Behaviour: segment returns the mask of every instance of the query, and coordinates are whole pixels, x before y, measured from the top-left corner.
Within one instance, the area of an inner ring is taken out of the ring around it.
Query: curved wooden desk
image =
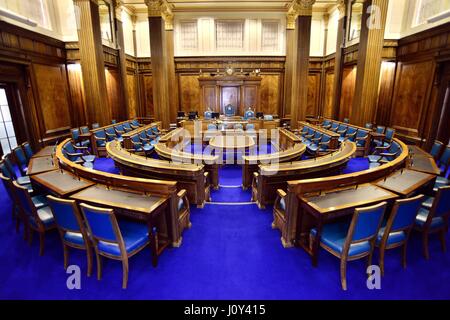
[[[395,159],[391,161],[374,168],[352,173],[320,178],[293,180],[287,182],[287,191],[277,189],[278,196],[274,204],[274,220],[273,227],[281,230],[282,236],[281,240],[284,247],[289,247],[293,246],[294,240],[299,239],[309,231],[306,223],[302,223],[303,216],[300,207],[300,202],[299,198],[307,194],[317,194],[326,191],[341,188],[349,187],[374,181],[389,175],[394,171],[405,166],[408,155],[408,150],[407,145],[394,137],[394,142],[398,144],[402,151]],[[284,209],[279,205],[282,199],[284,202]],[[301,224],[304,229],[297,229]]]
[[[123,174],[129,176],[150,178],[177,181],[177,190],[186,189],[188,198],[190,203],[195,204],[199,207],[203,207],[205,203],[209,198],[210,189],[210,185],[208,181],[208,172],[205,171],[205,166],[202,164],[181,163],[172,162],[150,158],[131,153],[124,149],[118,141],[107,142],[106,149],[109,157],[112,158]]]
[[[276,189],[286,189],[287,185],[287,181],[304,178],[321,177],[335,173],[345,166],[349,160],[356,152],[356,144],[349,141],[344,141],[341,145],[340,149],[332,153],[312,159],[291,162],[267,164],[267,165],[262,164],[258,166],[258,171],[254,173],[254,177],[252,185],[252,195],[258,206],[262,208],[274,202],[277,196]]]
[[[241,135],[236,135],[228,136],[218,135],[211,138],[209,142],[209,145],[214,148],[221,149],[228,149],[239,150],[239,149],[243,150],[255,146],[255,141],[251,136]]]
[[[150,195],[165,198],[164,205],[159,208],[161,212],[158,223],[159,228],[158,237],[162,242],[166,242],[175,247],[180,246],[182,239],[181,235],[183,230],[190,225],[189,216],[189,210],[178,211],[178,205],[181,198],[188,206],[188,202],[185,191],[177,192],[177,182],[152,179],[138,178],[109,173],[84,167],[66,158],[62,152],[63,146],[72,140],[67,138],[57,146],[55,155],[58,161],[60,168],[68,171],[80,178],[100,184],[105,186],[106,190],[118,190],[144,196]],[[134,219],[138,219],[150,223],[154,218],[153,214],[148,214],[131,210],[115,208],[117,213]]]

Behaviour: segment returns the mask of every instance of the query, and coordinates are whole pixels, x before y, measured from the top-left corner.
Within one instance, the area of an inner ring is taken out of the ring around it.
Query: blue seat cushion
[[[436,184],[448,185],[449,184],[449,180],[443,177],[440,176],[436,178]]]
[[[427,218],[429,214],[429,210],[428,210],[424,208],[420,208],[418,214],[417,214],[415,223],[419,228],[423,228],[426,222]],[[433,229],[438,228],[444,226],[444,222],[442,218],[443,217],[434,217],[432,220],[430,228]]]
[[[75,146],[82,147],[87,147],[90,143],[90,141],[88,140],[84,140],[75,144],[77,145]]]
[[[347,235],[349,226],[349,223],[335,223],[331,224],[327,224],[323,226],[320,242],[339,254],[342,254],[343,249]],[[370,250],[370,245],[369,241],[365,241],[355,244],[351,244],[349,250],[349,257],[369,252]],[[315,228],[311,230],[311,235],[316,237],[317,231]]]
[[[84,162],[83,164],[83,168],[84,167],[92,169],[94,168],[94,166],[93,162]]]
[[[308,147],[308,149],[314,152],[318,150],[319,146],[316,144],[310,144]]]
[[[106,142],[103,140],[97,140],[97,146],[102,147],[106,146]]]
[[[392,232],[390,233],[387,241],[387,245],[390,245],[403,242],[406,238],[406,235],[404,231],[399,231],[395,232]],[[384,234],[385,228],[386,227],[381,227],[377,236],[376,244],[379,245],[380,245],[381,242]]]
[[[70,243],[83,246],[85,244],[83,236],[80,232],[65,232],[64,236],[64,240]]]
[[[425,201],[422,202],[422,206],[427,209],[431,209],[433,203],[435,198],[433,197],[425,197]]]
[[[382,157],[383,156],[377,155],[370,155],[368,156],[369,162],[378,162]]]
[[[19,185],[23,185],[30,184],[31,182],[30,177],[28,176],[20,176],[19,178],[18,176],[16,180]]]
[[[150,151],[154,149],[154,146],[152,145],[145,144],[147,145],[143,145],[142,147],[144,151]]]
[[[119,221],[119,227],[125,244],[125,248],[128,253],[143,247],[149,243],[149,236],[148,229],[147,225],[140,223],[128,221]],[[120,250],[118,244],[109,243],[101,241],[98,241],[98,247],[99,251],[112,255],[117,256],[121,256]]]
[[[341,137],[343,136],[339,137],[338,140],[339,142],[343,142],[345,139],[345,137]]]
[[[53,225],[54,223],[54,217],[50,207],[48,206],[44,207],[43,207],[37,210],[37,214],[38,214],[40,220],[41,220],[45,227],[49,227]],[[33,217],[30,218],[30,223],[34,226],[36,227],[36,222],[35,222]]]
[[[39,209],[43,207],[48,206],[48,202],[46,197],[42,195],[39,195],[32,197],[32,201],[36,208]]]
[[[95,159],[95,155],[85,155],[82,157],[84,161],[89,162],[93,162]]]

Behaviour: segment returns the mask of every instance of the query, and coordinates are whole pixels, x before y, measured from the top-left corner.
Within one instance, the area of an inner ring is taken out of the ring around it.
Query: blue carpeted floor
[[[349,263],[348,276],[349,291],[341,291],[339,277],[339,260],[324,251],[320,252],[319,266],[313,269],[308,255],[301,249],[284,249],[281,245],[279,231],[271,228],[272,216],[271,209],[260,210],[253,204],[248,205],[236,203],[235,205],[207,204],[204,209],[192,208],[191,214],[192,228],[184,232],[182,247],[166,250],[161,257],[157,269],[151,266],[149,248],[130,259],[130,269],[128,290],[121,290],[122,271],[120,262],[104,260],[103,279],[97,282],[95,275],[86,277],[86,260],[83,251],[71,250],[70,264],[78,264],[82,268],[81,290],[68,290],[66,286],[67,275],[63,267],[63,255],[60,239],[55,231],[46,237],[46,251],[43,257],[38,256],[38,242],[36,237],[31,248],[22,240],[22,234],[15,234],[10,215],[10,203],[4,190],[0,189],[1,212],[0,239],[3,248],[0,252],[0,298],[7,299],[450,299],[450,254],[441,252],[438,240],[433,236],[430,241],[431,260],[427,261],[421,255],[421,239],[417,234],[413,234],[408,251],[408,268],[403,270],[400,263],[400,252],[396,250],[389,251],[386,258],[386,275],[382,280],[382,290],[370,290],[366,287],[365,264],[364,260]],[[220,171],[220,184],[226,186],[213,193],[212,200],[216,202],[244,202],[251,198],[249,191],[243,192],[238,186],[241,182],[241,169],[237,166],[225,166]],[[108,171],[115,171],[111,159],[97,160],[96,168]],[[347,170],[354,170],[364,166],[361,161],[351,161]]]

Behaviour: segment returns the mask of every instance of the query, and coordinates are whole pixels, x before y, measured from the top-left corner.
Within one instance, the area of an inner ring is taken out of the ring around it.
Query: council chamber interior
[[[448,222],[450,213],[449,165],[450,83],[450,0],[270,0],[266,1],[182,0],[0,0],[0,179],[0,240],[4,246],[0,253],[0,299],[360,299],[449,299],[450,267]]]

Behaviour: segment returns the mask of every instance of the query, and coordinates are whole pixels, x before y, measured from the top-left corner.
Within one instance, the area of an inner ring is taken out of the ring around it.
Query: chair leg
[[[442,251],[445,252],[446,252],[446,240],[445,238],[446,234],[446,230],[444,229],[439,232],[439,236],[441,243]]]
[[[69,253],[69,249],[64,243],[63,245],[64,261],[64,268],[66,271],[68,267]]]
[[[380,248],[380,255],[379,260],[381,275],[384,276],[384,265],[385,253],[385,249],[381,247]]]
[[[16,230],[16,234],[19,233],[20,229],[20,219],[16,217],[16,224],[15,228]]]
[[[128,263],[128,259],[124,259],[123,261],[122,259],[123,273],[123,277],[122,288],[125,289],[127,288],[128,276],[128,272],[129,268]]]
[[[102,276],[102,260],[100,255],[96,252],[97,268],[97,279],[100,280],[101,280]]]
[[[426,232],[424,232],[422,236],[423,242],[423,252],[425,259],[429,260],[429,256],[428,239],[428,233]]]
[[[402,265],[405,270],[407,266],[407,242],[405,242],[402,248]]]
[[[31,247],[33,237],[33,233],[34,233],[32,228],[29,228],[28,233],[28,243]]]
[[[88,269],[87,271],[87,275],[89,278],[92,274],[92,251],[90,247],[88,247],[86,248],[87,260],[87,265]]]
[[[340,267],[341,285],[343,290],[347,290],[346,272],[347,265],[347,261],[342,259],[341,260]]]
[[[41,232],[39,233],[40,243],[40,250],[39,254],[41,257],[44,253],[45,239],[45,232]]]

